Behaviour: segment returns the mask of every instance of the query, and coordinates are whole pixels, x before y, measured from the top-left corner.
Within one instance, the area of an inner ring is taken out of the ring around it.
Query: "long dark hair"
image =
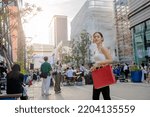
[[[102,33],[101,32],[95,32],[93,35],[93,43],[96,43],[94,41],[94,37],[96,33],[98,33],[101,37],[103,42],[104,40],[104,38]]]
[[[12,67],[12,71],[9,72],[8,75],[9,78],[14,78],[15,79],[19,78],[20,71],[21,69],[20,70],[20,65],[16,64],[15,63]]]
[[[93,35],[93,36],[97,33],[103,38],[103,34],[100,32],[95,32]]]

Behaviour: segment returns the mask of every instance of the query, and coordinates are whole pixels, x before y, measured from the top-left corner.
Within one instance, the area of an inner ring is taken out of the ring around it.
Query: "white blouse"
[[[105,60],[105,58],[104,54],[103,54],[98,51],[96,51],[94,55],[94,58],[95,62],[101,61]]]
[[[91,45],[93,46],[92,49],[92,61],[95,63],[94,66],[98,66],[99,61],[102,61],[106,59],[104,54],[99,52],[97,46],[95,45]]]

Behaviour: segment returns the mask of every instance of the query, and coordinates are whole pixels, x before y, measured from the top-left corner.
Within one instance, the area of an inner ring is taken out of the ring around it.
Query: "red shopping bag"
[[[116,82],[116,80],[114,75],[112,71],[112,69],[110,65],[106,65],[108,66],[105,66],[96,70],[92,71],[92,75],[94,87],[96,89],[107,86],[111,84],[117,83]]]

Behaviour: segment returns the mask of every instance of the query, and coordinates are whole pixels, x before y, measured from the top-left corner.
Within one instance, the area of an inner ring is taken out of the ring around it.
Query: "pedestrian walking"
[[[85,84],[85,79],[84,74],[86,70],[86,67],[85,69],[84,64],[81,64],[80,69],[81,74],[82,78],[82,84]]]
[[[150,82],[150,66],[148,69],[148,74],[146,80],[149,84]]]
[[[147,67],[143,62],[140,66],[140,68],[142,71],[142,76],[141,80],[143,83],[145,79],[146,81],[147,73]]]
[[[93,35],[93,43],[95,43],[97,48],[95,50],[93,57],[93,59],[95,63],[93,66],[92,68],[91,66],[91,71],[95,70],[95,69],[103,66],[112,63],[112,59],[111,55],[109,51],[106,47],[103,46],[103,42],[104,40],[103,36],[101,32],[95,32]],[[111,100],[110,94],[110,90],[109,86],[107,86],[97,89],[94,88],[94,85],[93,88],[93,92],[92,99],[95,100],[99,100],[100,94],[101,93],[102,93],[104,100]]]
[[[51,63],[46,62],[48,61],[48,57],[46,55],[44,58],[44,62],[41,66],[40,68],[41,74],[45,74],[45,76],[40,76],[43,78],[42,85],[42,96],[46,95],[46,96],[50,95],[49,91],[51,78],[51,74],[52,68],[50,64]]]
[[[54,90],[56,94],[59,93],[61,93],[61,89],[60,85],[61,81],[61,76],[62,66],[60,61],[57,61],[55,65],[54,66],[55,71],[54,78],[55,82],[54,86]]]
[[[39,70],[38,68],[36,72],[37,76],[37,81],[40,81],[40,75]]]
[[[127,63],[125,63],[123,69],[125,77],[125,81],[128,82],[128,75],[130,71],[129,72],[129,67]]]

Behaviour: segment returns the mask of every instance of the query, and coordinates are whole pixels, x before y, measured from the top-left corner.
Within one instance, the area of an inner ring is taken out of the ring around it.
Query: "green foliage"
[[[12,6],[14,1],[16,0],[4,0],[1,2],[5,3],[0,9],[0,24],[5,24],[9,23],[8,19],[10,20],[13,19],[13,22],[10,23],[10,25],[6,25],[9,27],[7,27],[8,29],[6,30],[4,26],[0,25],[0,30],[1,38],[4,38],[7,39],[12,31],[16,30],[16,32],[18,32],[17,36],[15,35],[18,41],[17,43],[18,45],[17,52],[17,59],[18,63],[21,67],[21,71],[22,73],[26,73],[26,69],[25,71],[26,66],[25,51],[26,51],[25,48],[26,44],[24,38],[25,37],[24,34],[22,27],[22,21],[27,21],[33,17],[33,16],[37,15],[38,12],[42,11],[41,7],[39,7],[33,4],[25,3],[25,7],[21,9],[14,10],[9,7],[9,5]],[[32,50],[29,50],[29,53],[32,53]],[[0,46],[2,42],[2,39],[0,41]],[[17,1],[16,1],[17,3],[19,2]],[[3,34],[2,32],[3,30]]]
[[[83,30],[80,34],[80,39],[77,40],[80,40],[81,38],[81,41],[75,41],[75,39],[73,40],[72,45],[73,50],[72,51],[73,57],[76,62],[77,60],[77,66],[80,66],[78,64],[80,63],[85,64],[85,60],[88,54],[88,51],[90,43],[90,37],[89,33],[85,30]]]
[[[25,75],[26,73],[27,75],[27,70],[24,69],[24,67],[21,71],[21,73]]]
[[[140,70],[137,65],[134,65],[130,66],[130,71],[139,71]]]
[[[27,72],[24,68],[24,62],[22,61],[23,62],[20,61],[15,63],[18,64],[19,64],[21,69],[21,71],[20,72],[24,74],[27,74]]]
[[[71,62],[73,58],[71,58],[73,57],[68,55],[67,57],[67,55],[63,57],[62,62],[66,64]]]

